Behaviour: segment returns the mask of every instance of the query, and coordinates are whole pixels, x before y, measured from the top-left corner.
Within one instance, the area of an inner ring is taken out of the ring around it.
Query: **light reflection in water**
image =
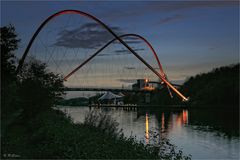
[[[183,118],[183,122],[184,124],[188,124],[188,110],[183,110],[182,114]]]
[[[176,117],[176,123],[178,127],[181,127],[183,123],[182,118],[182,113],[175,115]],[[174,124],[174,123],[173,122],[173,124]],[[174,127],[173,126],[173,128],[174,128]]]
[[[148,118],[148,114],[146,112],[146,118],[145,122],[146,126],[146,132],[145,130],[146,134],[145,136],[146,138],[146,143],[150,142],[149,141],[149,125]]]
[[[161,120],[161,131],[164,132],[165,130],[165,120],[164,113],[162,113]]]
[[[183,111],[179,113],[174,115],[175,117],[176,115],[175,120],[176,123],[175,124],[179,127],[180,127],[185,124],[188,124],[188,119],[189,115],[188,114],[188,110],[183,110]]]

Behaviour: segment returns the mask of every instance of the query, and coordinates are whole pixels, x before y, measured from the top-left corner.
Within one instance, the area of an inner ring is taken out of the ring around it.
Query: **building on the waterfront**
[[[132,86],[132,89],[135,90],[140,90],[144,88],[145,84],[145,80],[143,79],[139,79],[138,79],[136,84],[135,82]]]
[[[153,90],[161,88],[161,84],[158,82],[152,82],[148,79],[138,79],[136,84],[135,82],[132,86],[132,89],[135,90]]]

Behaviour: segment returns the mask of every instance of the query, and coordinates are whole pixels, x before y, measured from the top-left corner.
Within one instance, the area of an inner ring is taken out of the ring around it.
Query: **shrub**
[[[97,128],[104,132],[113,136],[117,136],[122,134],[121,133],[122,131],[118,129],[118,127],[119,123],[115,120],[110,117],[112,116],[103,113],[98,110],[93,110],[86,114],[84,122],[85,125],[92,126]]]
[[[142,142],[137,140],[136,137],[131,136],[128,138],[123,136],[122,130],[119,130],[118,127],[119,124],[109,115],[107,115],[103,113],[98,110],[92,110],[85,116],[84,125],[99,129],[100,130],[109,135],[116,138],[116,140],[119,140],[132,146],[136,148],[136,150],[144,150],[154,157],[158,157],[161,159],[191,159],[191,158],[190,154],[189,156],[184,155],[182,151],[178,150],[176,146],[170,143],[169,139],[162,137],[159,133],[151,131],[149,131],[149,140],[151,140],[151,142],[150,143],[146,145]]]
[[[61,98],[64,93],[63,90],[63,80],[62,76],[53,73],[48,71],[46,68],[46,64],[40,62],[33,59],[32,60],[25,64],[23,68],[18,76],[19,85],[18,92],[19,97],[21,106],[24,110],[25,115],[30,116],[32,116],[37,113],[48,109],[54,105]]]

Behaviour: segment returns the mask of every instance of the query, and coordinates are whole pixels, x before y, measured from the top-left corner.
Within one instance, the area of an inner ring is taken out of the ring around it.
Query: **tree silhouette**
[[[23,110],[28,116],[51,107],[60,99],[63,94],[63,78],[59,75],[55,74],[46,70],[47,66],[39,61],[30,58],[30,61],[26,62],[20,72],[16,75],[16,58],[14,52],[18,47],[19,39],[17,39],[17,34],[15,33],[15,29],[12,25],[8,25],[10,26],[1,27],[1,77],[2,113],[3,117],[9,117],[9,113],[10,114],[18,110]]]
[[[1,51],[1,101],[1,108],[2,114],[12,110],[15,109],[15,105],[13,103],[13,99],[15,99],[16,93],[16,88],[15,61],[16,59],[14,55],[14,51],[18,48],[18,45],[20,41],[21,40],[17,39],[17,35],[15,31],[15,28],[11,25],[7,25],[9,26],[2,27],[0,28],[1,34],[0,33],[1,41],[0,39]]]
[[[42,63],[41,62],[34,59],[31,59],[28,63],[24,65],[19,75],[18,74],[18,78],[20,82],[18,92],[19,97],[21,100],[21,105],[24,110],[24,114],[25,113],[29,116],[31,116],[41,111],[44,111],[51,108],[57,101],[61,99],[63,94],[64,94],[63,89],[63,77],[57,74],[47,71],[47,67],[46,64]]]

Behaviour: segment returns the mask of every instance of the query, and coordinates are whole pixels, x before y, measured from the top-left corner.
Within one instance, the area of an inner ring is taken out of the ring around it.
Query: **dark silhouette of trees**
[[[55,102],[59,100],[63,94],[63,79],[61,76],[48,71],[45,64],[35,60],[32,58],[29,62],[25,63],[20,73],[16,74],[16,58],[14,52],[18,47],[19,39],[17,39],[17,35],[14,26],[10,25],[5,27],[1,27],[1,94],[2,102],[1,100],[2,109],[2,113],[3,117],[9,117],[8,113],[9,114],[13,113],[20,110],[25,114],[29,116],[34,116],[34,114],[47,109],[53,106]]]
[[[20,41],[21,40],[17,39],[17,35],[15,32],[15,28],[11,25],[3,27],[0,28],[1,32],[0,37],[1,35],[1,42],[0,40],[1,46],[1,75],[5,77],[1,80],[5,80],[10,77],[14,77],[15,69],[15,57],[13,51],[16,51],[14,50],[18,49],[18,44]]]
[[[7,114],[7,111],[11,111],[15,109],[16,106],[12,103],[15,101],[16,97],[16,86],[15,61],[16,59],[14,55],[14,51],[18,48],[18,44],[21,40],[17,39],[17,35],[15,31],[15,28],[11,25],[7,25],[9,26],[2,27],[0,28],[1,34],[0,33],[1,41],[0,39],[1,49],[1,109],[2,113]]]
[[[55,103],[61,99],[64,92],[63,91],[63,77],[59,75],[52,72],[47,71],[46,66],[47,65],[36,60],[33,59],[23,66],[23,68],[18,76],[19,84],[18,92],[19,98],[21,101],[20,105],[24,109],[24,113],[29,116],[32,116],[37,113],[41,111],[46,111],[46,110],[51,108]]]
[[[171,104],[169,105],[182,104],[190,104],[190,106],[201,107],[206,107],[211,108],[216,106],[228,109],[232,107],[238,108],[239,104],[239,64],[234,64],[236,65],[231,65],[217,68],[207,73],[198,74],[198,75],[188,78],[180,89],[180,90],[186,97],[190,97],[190,100],[187,102],[181,102],[181,100],[178,96],[173,93],[173,98],[170,97],[166,88],[162,89],[160,92],[152,94],[151,103],[153,104],[166,105]]]
[[[193,105],[225,105],[228,109],[230,106],[234,106],[238,107],[239,105],[239,64],[234,64],[236,65],[232,65],[218,68],[214,69],[210,72],[196,75],[195,77],[190,77],[184,84],[182,88],[183,92],[188,96],[190,97],[190,103]]]

